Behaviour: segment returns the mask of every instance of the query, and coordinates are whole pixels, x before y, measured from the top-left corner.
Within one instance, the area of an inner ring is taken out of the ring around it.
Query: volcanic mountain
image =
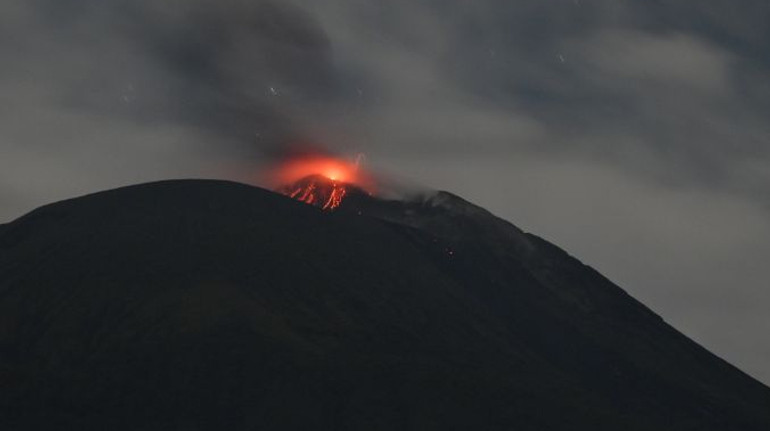
[[[688,339],[603,276],[543,239],[531,235],[450,193],[441,192],[406,201],[385,201],[362,193],[351,193],[331,212],[267,190],[230,182],[187,180],[146,184],[109,191],[48,205],[0,228],[0,428],[4,430],[174,430],[757,430],[770,430],[770,390]]]
[[[334,210],[340,207],[343,201],[349,194],[356,193],[366,193],[364,191],[353,184],[341,182],[321,175],[311,175],[295,182],[288,186],[281,187],[278,192],[300,201],[320,208],[324,210]]]

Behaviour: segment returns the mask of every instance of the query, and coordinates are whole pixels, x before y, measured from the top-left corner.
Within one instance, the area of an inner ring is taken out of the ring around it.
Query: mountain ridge
[[[385,201],[354,193],[330,213],[271,192],[239,183],[207,180],[174,180],[120,188],[44,206],[0,229],[0,347],[0,385],[7,429],[52,429],[51,424],[84,429],[165,429],[172,428],[215,429],[226,425],[236,429],[479,429],[768,429],[770,390],[688,339],[604,277],[554,246],[463,200],[448,206],[416,201]]]

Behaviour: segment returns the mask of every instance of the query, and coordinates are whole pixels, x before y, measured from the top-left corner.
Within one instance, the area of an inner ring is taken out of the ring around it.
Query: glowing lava
[[[339,207],[347,193],[347,185],[343,183],[339,183],[327,177],[318,175],[314,175],[306,178],[290,186],[284,188],[279,191],[293,198],[306,203],[317,206],[325,210],[332,210]]]
[[[371,176],[362,170],[360,166],[360,156],[354,161],[350,161],[325,155],[303,155],[284,160],[272,172],[271,179],[276,190],[290,197],[326,210],[334,210],[342,204],[344,198],[354,189],[372,194],[375,186]]]

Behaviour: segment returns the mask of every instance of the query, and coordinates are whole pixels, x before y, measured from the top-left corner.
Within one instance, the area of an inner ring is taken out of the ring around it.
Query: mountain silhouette
[[[770,390],[685,337],[606,278],[553,245],[447,192],[401,201],[380,200],[363,193],[350,193],[336,211],[326,211],[260,188],[225,181],[181,180],[131,186],[48,205],[0,228],[0,427],[4,430],[612,430],[770,430]]]

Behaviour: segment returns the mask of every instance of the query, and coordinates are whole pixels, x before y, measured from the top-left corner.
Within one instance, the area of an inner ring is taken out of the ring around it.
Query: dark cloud
[[[248,2],[231,0],[220,2],[181,2],[148,6],[139,2],[131,2],[128,14],[132,17],[125,27],[142,51],[146,49],[157,63],[180,78],[170,100],[180,104],[182,119],[192,123],[214,127],[221,133],[234,135],[245,140],[253,139],[255,129],[264,133],[278,127],[282,133],[289,133],[291,118],[282,115],[270,99],[278,97],[297,103],[332,97],[334,86],[329,45],[324,33],[310,17],[295,7],[272,1]],[[270,142],[269,136],[264,136],[263,143]]]
[[[11,57],[6,59],[18,67],[6,75],[6,82],[26,82],[34,86],[42,85],[51,106],[85,115],[106,115],[115,119],[160,125],[175,124],[180,126],[207,129],[224,137],[252,144],[257,150],[294,132],[291,117],[283,112],[280,105],[291,103],[299,105],[332,95],[334,87],[329,45],[324,32],[309,15],[296,7],[273,1],[118,1],[50,1],[10,2],[27,21],[19,26],[8,44]]]
[[[10,219],[39,204],[99,189],[154,179],[185,176],[248,178],[247,172],[293,139],[325,142],[331,151],[366,151],[370,164],[414,181],[454,191],[557,243],[601,270],[708,347],[766,381],[770,381],[770,353],[764,339],[769,328],[766,256],[770,255],[770,125],[770,3],[763,0],[723,1],[596,0],[370,1],[335,0],[261,1],[233,0],[5,0],[0,8],[0,195],[3,219]]]
[[[352,8],[347,2],[321,2],[320,15],[326,13],[337,56],[346,61],[346,68],[357,69],[374,108],[357,111],[369,131],[376,130],[365,138],[373,142],[386,135],[391,147],[404,140],[404,147],[443,153],[474,154],[482,150],[509,151],[513,148],[532,147],[544,152],[579,151],[615,163],[625,163],[628,170],[664,182],[702,184],[751,194],[753,200],[770,194],[736,181],[735,171],[748,160],[768,161],[767,137],[770,132],[765,120],[770,112],[766,94],[770,84],[767,62],[767,31],[761,23],[769,8],[764,2],[752,2],[745,8],[724,7],[713,2],[688,2],[684,5],[641,1],[568,1],[549,2],[515,1],[397,3],[384,12],[378,2]],[[653,153],[657,166],[641,165],[627,155],[645,152]],[[421,121],[413,111],[450,120]]]

